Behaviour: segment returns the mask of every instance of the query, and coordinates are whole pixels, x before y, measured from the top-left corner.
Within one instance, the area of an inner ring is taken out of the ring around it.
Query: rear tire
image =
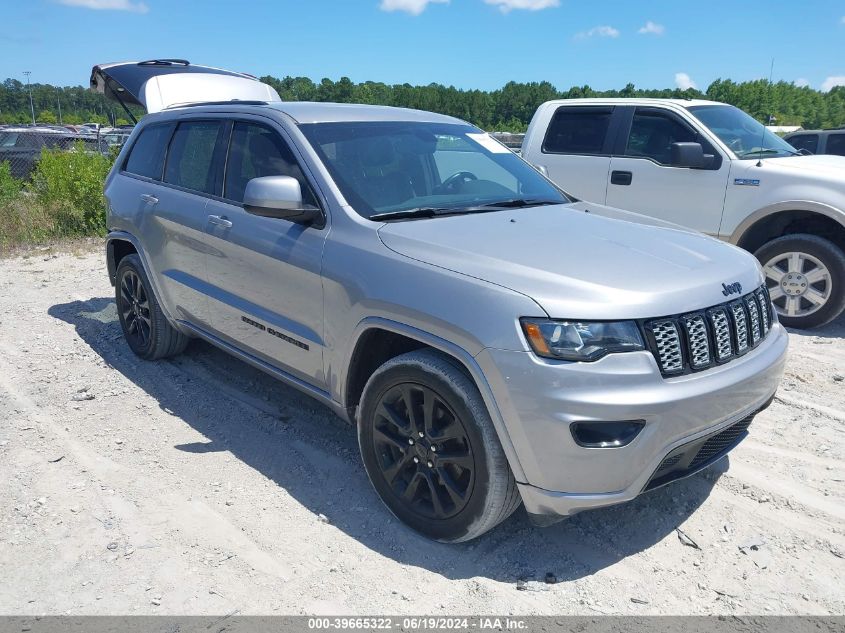
[[[455,543],[470,540],[493,528],[516,510],[522,502],[516,483],[483,400],[473,382],[455,361],[433,350],[426,349],[404,354],[385,363],[370,377],[363,391],[357,422],[359,445],[364,465],[374,489],[391,512],[410,527],[428,537],[442,542]]]
[[[189,343],[189,338],[171,326],[164,315],[152,289],[140,259],[137,254],[129,254],[122,258],[116,271],[115,295],[118,314],[124,337],[134,353],[145,360],[155,360],[181,353]]]
[[[845,253],[829,240],[811,234],[793,234],[774,239],[756,251],[755,255],[763,266],[767,285],[780,321],[784,326],[802,329],[819,327],[838,317],[845,308]]]

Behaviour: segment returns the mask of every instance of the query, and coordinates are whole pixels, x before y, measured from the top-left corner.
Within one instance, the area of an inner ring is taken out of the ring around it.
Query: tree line
[[[586,85],[561,91],[548,82],[508,83],[497,91],[467,90],[434,83],[423,86],[366,81],[357,84],[345,76],[336,81],[326,78],[317,83],[306,77],[283,77],[263,76],[260,80],[276,88],[283,100],[378,104],[414,108],[456,116],[489,131],[521,132],[525,130],[536,108],[545,101],[558,98],[616,97],[703,98],[732,104],[746,111],[759,120],[784,125],[800,125],[807,129],[845,126],[845,87],[840,86],[824,92],[782,81],[771,83],[765,79],[743,82],[718,79],[702,91],[695,89],[640,89],[630,83],[620,90],[595,90]],[[120,105],[81,86],[61,87],[45,84],[27,85],[15,79],[6,79],[0,86],[0,123],[29,123],[32,118],[29,96],[31,88],[33,109],[38,123],[78,124],[88,122],[117,125],[128,123],[128,118]],[[131,108],[137,118],[144,113],[138,108]]]

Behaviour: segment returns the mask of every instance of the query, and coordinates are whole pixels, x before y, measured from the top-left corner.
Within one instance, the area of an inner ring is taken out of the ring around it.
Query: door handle
[[[157,204],[159,201],[159,199],[153,195],[149,194],[141,194],[140,199],[144,202],[150,204]]]
[[[229,220],[227,218],[215,215],[209,215],[208,218],[209,223],[224,228],[231,228],[234,224]]]
[[[612,171],[610,180],[611,184],[618,185],[625,185],[623,186],[631,185],[632,181],[632,172],[628,171]]]

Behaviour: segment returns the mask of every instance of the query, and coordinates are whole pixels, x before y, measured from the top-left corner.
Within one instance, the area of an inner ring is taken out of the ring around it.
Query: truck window
[[[226,169],[223,197],[238,203],[242,203],[246,186],[249,180],[258,177],[283,175],[294,177],[299,181],[304,203],[314,206],[318,206],[311,188],[287,143],[276,133],[264,126],[242,122],[236,122],[233,129]]]
[[[826,153],[845,156],[845,133],[838,133],[834,134],[830,134],[827,139]]]
[[[124,171],[137,175],[157,180],[161,178],[167,145],[173,128],[173,124],[164,124],[160,125],[150,125],[143,129],[134,143],[124,166]]]
[[[594,155],[602,154],[613,111],[613,107],[581,107],[563,106],[558,108],[552,118],[543,143],[542,149],[543,153],[552,153]]]
[[[212,169],[214,150],[223,127],[222,121],[187,121],[179,124],[171,142],[167,157],[164,178],[165,182],[197,191],[210,194],[215,192],[215,171]]]
[[[818,150],[818,144],[819,138],[817,134],[803,134],[792,136],[785,140],[798,150],[805,150],[815,154]]]
[[[699,142],[698,134],[691,128],[670,114],[651,109],[644,109],[638,108],[633,117],[631,128],[626,146],[625,155],[631,157],[649,158],[661,164],[667,165],[671,163],[671,144],[677,142]]]

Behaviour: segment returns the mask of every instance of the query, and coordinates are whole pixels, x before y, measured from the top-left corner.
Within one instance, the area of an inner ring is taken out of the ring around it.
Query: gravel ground
[[[194,342],[182,357],[157,363],[138,361],[123,342],[101,251],[71,254],[42,250],[0,261],[0,478],[7,482],[0,490],[0,614],[484,614],[845,614],[845,318],[815,333],[792,332],[788,371],[776,401],[753,424],[750,437],[727,458],[700,474],[615,508],[585,513],[547,529],[533,528],[522,510],[492,532],[469,544],[448,547],[421,539],[393,519],[374,495],[360,466],[354,434],[322,406],[204,343]]]

